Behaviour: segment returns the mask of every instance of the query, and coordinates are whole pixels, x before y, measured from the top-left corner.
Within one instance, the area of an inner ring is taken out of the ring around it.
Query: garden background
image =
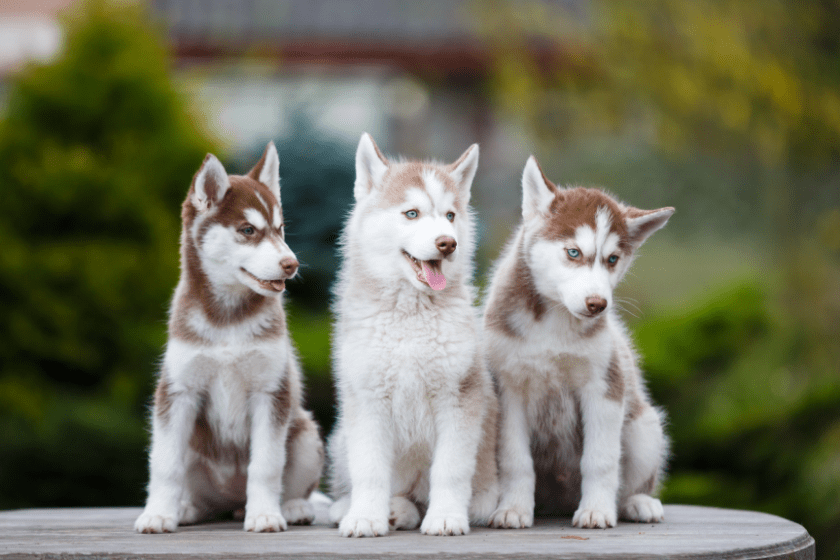
[[[434,2],[221,0],[126,2],[33,0],[14,2],[0,10],[0,32],[26,30],[26,7],[54,18],[54,49],[4,65],[15,45],[0,39],[0,492],[0,508],[142,505],[147,474],[148,408],[163,345],[167,306],[178,275],[179,206],[206,151],[218,154],[230,172],[246,172],[270,138],[278,144],[289,243],[304,264],[300,280],[290,284],[287,299],[291,331],[302,356],[310,405],[327,434],[335,417],[330,366],[330,287],[336,267],[335,241],[352,196],[353,152],[360,132],[370,131],[386,153],[454,160],[472,141],[481,143],[480,169],[473,190],[481,237],[476,279],[483,287],[488,268],[519,217],[519,174],[530,152],[555,182],[600,185],[638,207],[676,206],[677,212],[665,229],[650,240],[619,291],[621,307],[641,353],[651,394],[669,413],[673,452],[662,501],[764,510],[802,523],[816,539],[819,558],[840,558],[840,3],[836,0],[765,1],[709,0],[628,3],[596,0]]]

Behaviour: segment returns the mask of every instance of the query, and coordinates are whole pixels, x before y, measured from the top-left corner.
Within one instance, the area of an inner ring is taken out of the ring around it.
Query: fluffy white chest
[[[174,389],[192,393],[211,427],[220,439],[240,443],[247,442],[250,419],[249,398],[255,393],[271,392],[278,389],[284,376],[288,350],[282,340],[244,345],[229,345],[199,346],[176,340],[170,340],[164,360],[164,369]]]
[[[371,401],[384,408],[391,414],[395,430],[403,435],[397,439],[426,440],[433,429],[435,412],[438,407],[447,406],[458,394],[460,383],[475,362],[477,350],[476,326],[470,308],[461,309],[424,310],[418,313],[381,312],[363,321],[345,321],[341,328],[342,343],[338,351],[343,367],[338,368],[342,375],[341,383],[348,389],[348,397],[359,399],[359,403]]]
[[[568,327],[560,320],[548,315],[541,321],[531,323],[524,337],[515,339],[498,334],[489,333],[488,350],[493,367],[505,371],[504,381],[521,387],[527,392],[538,396],[551,392],[576,390],[591,382],[608,361],[610,356],[610,340],[609,329],[604,329],[594,336],[583,338],[571,333]]]

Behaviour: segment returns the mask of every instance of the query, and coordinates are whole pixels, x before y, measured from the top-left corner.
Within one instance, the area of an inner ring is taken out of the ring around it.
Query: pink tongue
[[[446,287],[446,280],[443,274],[434,270],[428,265],[426,261],[422,261],[422,265],[426,280],[432,289],[437,291],[442,290]]]

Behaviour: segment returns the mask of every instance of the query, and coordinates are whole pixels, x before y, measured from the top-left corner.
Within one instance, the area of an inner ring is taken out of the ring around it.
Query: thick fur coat
[[[535,511],[553,514],[574,513],[573,525],[587,528],[615,526],[618,515],[633,521],[659,521],[664,517],[660,501],[652,496],[662,475],[668,448],[662,412],[650,404],[632,344],[613,303],[613,290],[627,271],[639,246],[673,214],[673,208],[646,211],[623,205],[599,189],[559,188],[544,177],[534,158],[529,159],[523,174],[523,220],[496,264],[485,309],[484,328],[489,367],[499,386],[501,417],[499,445],[501,501],[492,518],[493,527],[531,527]]]
[[[381,154],[369,134],[362,135],[356,157],[355,202],[343,235],[343,261],[335,294],[334,371],[339,400],[339,418],[329,444],[331,492],[337,500],[330,513],[342,536],[378,536],[394,529],[420,528],[424,534],[457,535],[469,532],[469,520],[486,524],[497,503],[497,474],[495,458],[497,405],[491,379],[484,363],[479,324],[473,304],[475,291],[471,285],[474,227],[469,207],[470,191],[478,160],[478,146],[473,145],[455,163],[448,165],[410,161],[391,162]]]
[[[135,524],[135,530],[145,533],[173,532],[179,524],[197,523],[222,512],[244,509],[244,528],[249,531],[282,531],[291,523],[310,523],[314,516],[307,498],[318,485],[324,457],[318,427],[302,405],[300,368],[288,334],[282,300],[285,281],[295,276],[299,264],[284,240],[283,216],[280,201],[279,162],[274,144],[269,144],[259,163],[245,176],[228,176],[218,159],[209,154],[194,178],[182,210],[181,275],[171,306],[168,339],[152,411],[152,441],[147,505]]]

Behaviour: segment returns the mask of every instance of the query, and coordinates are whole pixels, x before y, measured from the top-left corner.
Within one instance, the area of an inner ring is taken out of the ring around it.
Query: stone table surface
[[[322,525],[289,528],[285,533],[254,534],[243,532],[241,523],[232,521],[218,522],[180,528],[173,534],[143,535],[133,532],[133,522],[140,512],[139,508],[47,509],[0,511],[0,558],[50,558],[64,560],[74,558],[120,559],[211,558],[403,558],[410,557],[459,558],[565,558],[588,559],[686,558],[745,559],[814,559],[814,541],[802,526],[776,516],[753,512],[690,506],[665,505],[665,522],[658,524],[621,523],[615,528],[604,530],[572,529],[569,518],[539,519],[533,528],[523,530],[473,529],[469,535],[456,537],[428,537],[414,531],[391,532],[385,537],[356,539],[340,538],[335,528]]]

